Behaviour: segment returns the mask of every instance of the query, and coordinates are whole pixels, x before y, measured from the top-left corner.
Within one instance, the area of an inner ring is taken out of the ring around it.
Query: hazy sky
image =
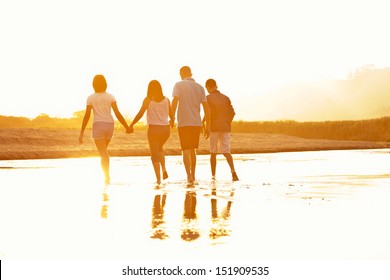
[[[237,119],[258,120],[257,116],[240,104],[242,98],[266,95],[270,90],[289,82],[341,78],[346,78],[349,71],[365,64],[374,64],[379,67],[390,67],[390,39],[389,34],[390,20],[387,1],[368,0],[364,1],[297,0],[293,1],[229,0],[141,0],[137,1],[127,0],[0,0],[0,23],[1,29],[0,58],[1,90],[0,115],[6,115],[34,117],[41,113],[46,113],[52,116],[71,116],[73,112],[85,109],[86,97],[93,92],[91,82],[94,75],[100,73],[106,76],[108,83],[108,91],[116,96],[120,110],[125,114],[132,116],[136,114],[146,93],[149,80],[156,79],[161,82],[165,95],[170,97],[174,83],[179,80],[179,67],[189,65],[192,69],[195,80],[202,84],[209,78],[216,78],[221,91],[230,96],[237,113]]]

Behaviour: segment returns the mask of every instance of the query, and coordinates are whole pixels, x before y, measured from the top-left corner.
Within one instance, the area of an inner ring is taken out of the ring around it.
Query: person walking
[[[114,120],[111,113],[111,109],[114,111],[115,115],[119,121],[125,128],[127,133],[131,133],[132,129],[127,124],[124,118],[118,108],[116,98],[111,94],[106,92],[107,84],[105,77],[102,75],[96,75],[93,80],[93,87],[96,92],[88,96],[86,104],[86,110],[83,119],[78,143],[83,144],[84,131],[90,119],[91,111],[93,111],[93,115],[92,136],[101,159],[101,165],[104,175],[106,184],[110,184],[110,157],[107,148],[113,136],[114,128]]]
[[[173,116],[170,102],[168,98],[163,95],[161,84],[156,80],[151,80],[148,86],[147,94],[138,113],[130,124],[130,128],[133,129],[133,127],[142,117],[147,110],[147,118],[148,130],[147,134],[150,150],[151,158],[156,178],[156,183],[161,185],[161,171],[162,173],[162,179],[167,179],[168,175],[165,164],[165,157],[163,147],[170,135],[170,124],[168,120],[168,116],[173,121]]]
[[[210,110],[210,160],[212,179],[215,180],[216,172],[217,155],[219,151],[224,155],[231,170],[232,178],[234,182],[239,180],[234,167],[233,157],[230,152],[230,144],[231,124],[235,114],[235,112],[230,100],[227,96],[221,93],[218,89],[217,82],[213,79],[207,79],[205,86],[209,94],[207,96],[207,100]]]
[[[199,141],[202,124],[202,119],[200,113],[200,107],[202,104],[205,116],[204,118],[206,123],[204,133],[205,138],[207,139],[210,133],[209,126],[209,109],[204,88],[193,79],[191,69],[187,66],[183,66],[180,70],[181,81],[177,82],[174,86],[172,96],[173,96],[172,105],[173,116],[175,116],[177,111],[177,116],[178,130],[184,165],[187,176],[187,180],[189,184],[193,184],[195,182],[196,160],[196,150],[199,145]],[[174,120],[172,120],[170,124],[174,125]]]

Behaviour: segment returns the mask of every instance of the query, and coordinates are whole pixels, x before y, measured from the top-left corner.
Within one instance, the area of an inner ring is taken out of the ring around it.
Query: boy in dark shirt
[[[212,178],[215,179],[216,169],[216,157],[219,151],[225,156],[231,170],[233,182],[239,180],[235,170],[232,156],[230,152],[230,143],[231,123],[234,117],[235,113],[230,100],[227,96],[221,93],[217,89],[216,80],[210,79],[206,81],[205,86],[209,94],[207,97],[207,101],[209,105],[210,113],[210,159]]]

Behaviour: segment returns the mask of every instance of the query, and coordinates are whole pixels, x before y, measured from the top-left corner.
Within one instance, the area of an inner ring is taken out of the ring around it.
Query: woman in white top
[[[104,75],[96,75],[93,80],[94,93],[88,96],[85,114],[83,120],[79,138],[79,142],[82,144],[85,129],[89,121],[92,109],[94,114],[93,115],[92,136],[94,140],[101,159],[101,165],[104,173],[106,185],[110,183],[109,160],[109,155],[107,148],[112,138],[114,130],[114,120],[111,113],[112,108],[117,118],[126,129],[127,134],[132,132],[132,131],[119,111],[115,97],[113,95],[106,92],[107,84]]]
[[[173,119],[171,105],[169,99],[163,95],[161,84],[156,80],[151,80],[148,86],[147,94],[138,113],[130,125],[130,130],[140,120],[147,110],[148,138],[149,146],[150,148],[151,158],[157,180],[157,184],[161,184],[161,176],[160,167],[162,172],[162,178],[167,180],[168,175],[165,164],[165,157],[163,147],[170,135],[170,126],[168,118]]]

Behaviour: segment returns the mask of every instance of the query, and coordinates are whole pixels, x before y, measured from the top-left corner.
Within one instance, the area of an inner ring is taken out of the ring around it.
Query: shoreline
[[[61,158],[70,158],[97,157],[98,154],[93,141],[90,137],[90,132],[86,130],[83,144],[78,143],[79,130],[53,129],[29,129],[0,129],[0,160],[54,159]],[[252,133],[231,133],[231,154],[244,154],[290,152],[333,150],[374,149],[384,149],[390,147],[390,143],[384,142],[331,140],[321,139],[310,139],[278,134]],[[109,152],[112,157],[143,156],[150,156],[146,130],[136,128],[134,134],[126,134],[122,129],[115,129],[114,137],[109,146]],[[177,133],[177,129],[172,129],[170,137],[164,147],[165,155],[181,155],[179,140]],[[201,136],[199,147],[197,153],[201,155],[209,154],[209,142]]]

